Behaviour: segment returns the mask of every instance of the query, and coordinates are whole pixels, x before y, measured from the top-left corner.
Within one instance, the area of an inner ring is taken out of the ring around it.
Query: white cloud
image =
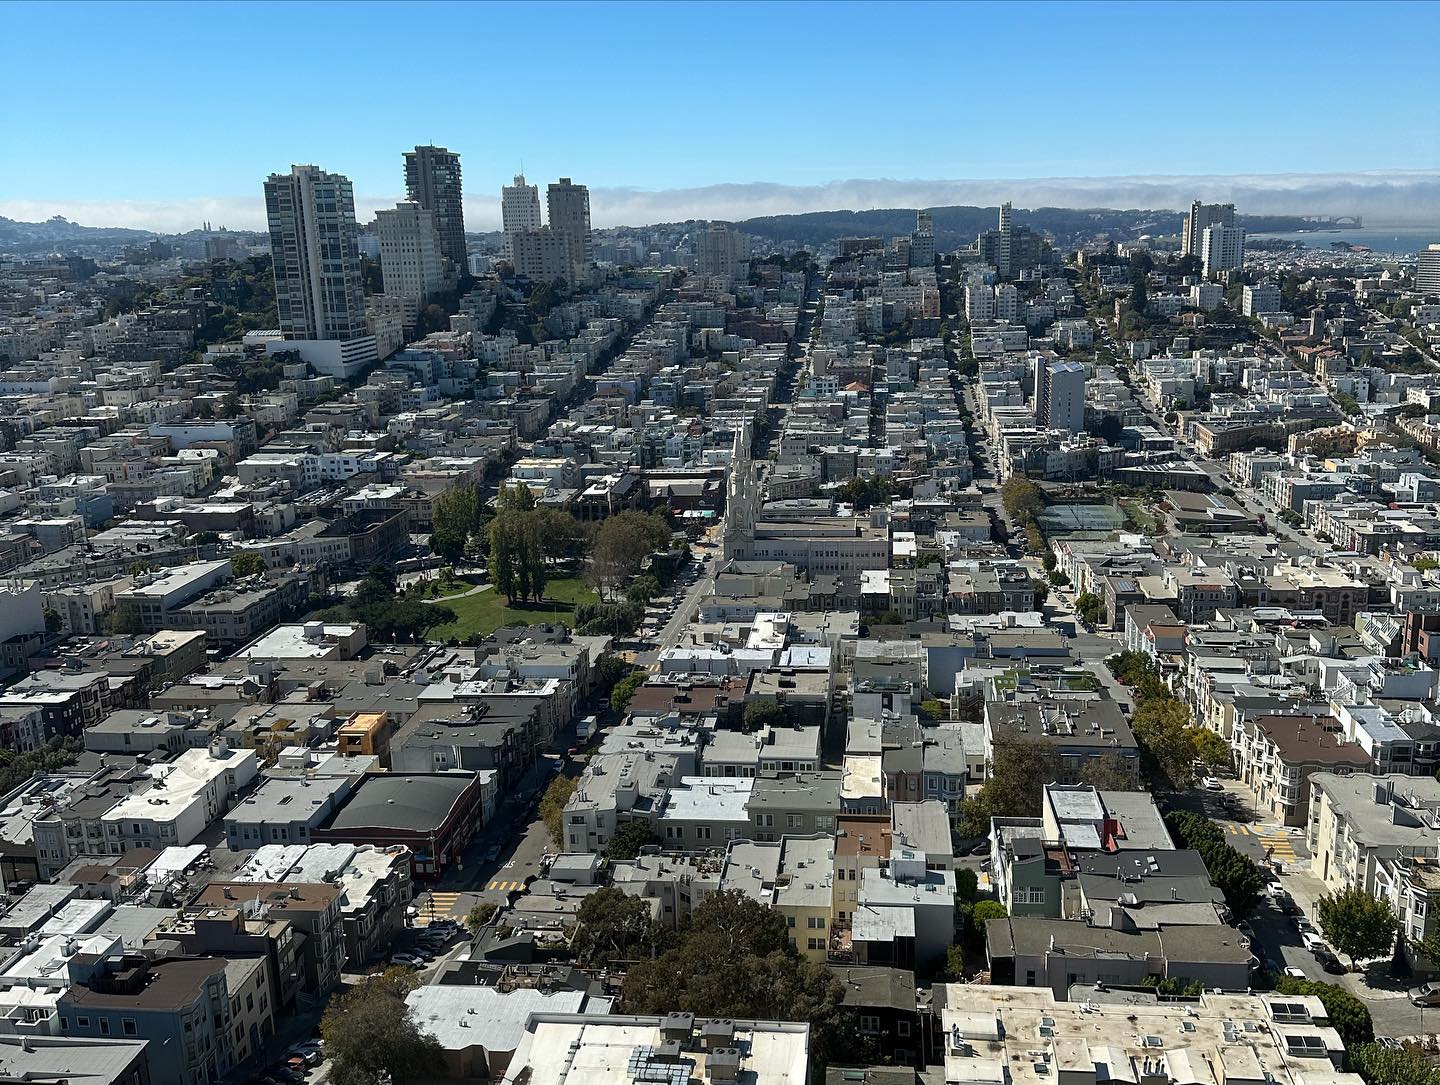
[[[994,180],[932,180],[852,179],[811,186],[791,186],[765,182],[733,183],[683,189],[592,188],[592,214],[596,226],[639,225],[696,218],[738,219],[809,211],[964,204],[987,206],[1009,199],[1021,208],[1037,206],[1181,209],[1194,199],[1235,201],[1242,213],[1359,214],[1386,224],[1424,224],[1440,221],[1440,171],[1420,170],[1359,173],[1220,176],[1153,176]],[[0,215],[34,222],[59,214],[79,223],[179,232],[195,228],[203,221],[238,229],[264,229],[264,205],[257,196],[161,201],[0,200]],[[475,230],[499,229],[499,195],[472,195],[466,202],[467,226]],[[364,222],[399,196],[357,196],[357,211]]]

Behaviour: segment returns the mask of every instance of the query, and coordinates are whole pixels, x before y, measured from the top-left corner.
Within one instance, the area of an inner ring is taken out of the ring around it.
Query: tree
[[[58,611],[51,607],[44,607],[43,615],[46,631],[53,634],[58,632],[64,627],[64,618]]]
[[[1024,525],[1035,519],[1045,509],[1045,501],[1039,486],[1022,474],[1017,473],[1010,476],[1001,488],[1001,497],[1002,503],[1008,514],[1018,523]]]
[[[1231,762],[1231,753],[1230,748],[1221,735],[1207,728],[1193,727],[1196,757],[1212,769],[1229,767]]]
[[[504,518],[498,516],[490,523],[489,536],[490,549],[489,560],[489,572],[496,591],[506,596],[507,600],[514,601],[517,592],[518,576],[512,534]]]
[[[497,507],[500,512],[513,511],[532,511],[536,506],[535,497],[533,492],[529,486],[522,482],[517,482],[511,487],[500,487],[497,499]]]
[[[563,775],[557,775],[550,782],[539,803],[539,811],[541,818],[550,834],[553,844],[558,847],[564,844],[563,811],[577,786],[574,779]]]
[[[1373,959],[1391,952],[1397,928],[1397,920],[1387,901],[1378,898],[1361,888],[1351,887],[1322,897],[1318,903],[1317,916],[1322,933],[1335,949],[1351,958],[1352,965],[1361,959]]]
[[[631,584],[625,592],[626,600],[643,606],[661,592],[661,586],[657,578],[649,574],[637,577]]]
[[[1059,779],[1061,774],[1060,756],[1054,747],[1040,741],[1023,740],[996,744],[990,774],[975,796],[964,800],[960,809],[961,831],[965,837],[988,836],[992,817],[1029,816],[1041,806],[1044,786]]]
[[[654,959],[638,961],[628,969],[622,994],[626,1012],[644,1015],[678,1010],[699,1016],[766,1020],[783,1019],[809,1021],[812,1028],[812,1057],[822,1060],[843,1044],[843,1023],[839,1011],[845,988],[823,964],[802,958],[790,941],[784,917],[779,912],[736,891],[723,891],[709,895],[692,913],[674,945]]]
[[[955,873],[957,899],[964,902],[975,903],[978,891],[978,875],[975,870],[967,867],[960,867]]]
[[[1213,883],[1221,890],[1232,913],[1238,918],[1243,918],[1251,913],[1260,898],[1264,880],[1258,865],[1225,842],[1224,835],[1215,823],[1199,815],[1186,811],[1176,811],[1166,815],[1165,822],[1180,847],[1194,850],[1199,853]]]
[[[1077,597],[1076,604],[1077,611],[1082,619],[1091,625],[1097,625],[1105,618],[1104,600],[1090,592],[1084,592]]]
[[[105,631],[112,635],[134,635],[144,631],[144,623],[137,603],[127,600],[117,604],[104,621]]]
[[[982,944],[986,941],[986,925],[989,921],[1008,918],[1008,913],[1003,904],[997,901],[987,899],[976,902],[972,914],[972,924]]]
[[[1350,1071],[1359,1074],[1368,1085],[1440,1085],[1440,1071],[1433,1066],[1423,1050],[1418,1045],[1406,1045],[1402,1047],[1392,1047],[1371,1043],[1347,1047]]]
[[[329,1058],[333,1060],[330,1078],[339,1085],[404,1085],[436,1076],[444,1070],[444,1056],[437,1038],[420,1029],[404,999],[415,980],[395,968],[368,978],[357,987],[332,999],[319,1024]]]
[[[599,658],[592,669],[591,678],[596,690],[607,697],[615,684],[633,671],[632,665],[620,657],[607,653]]]
[[[619,825],[606,844],[604,850],[604,857],[609,860],[633,860],[643,848],[658,844],[659,840],[646,822],[639,820],[629,820]]]
[[[653,551],[670,546],[671,530],[663,517],[628,510],[605,519],[597,530],[592,551],[589,578],[602,595],[613,595],[639,573],[645,557]]]
[[[785,722],[785,710],[778,702],[771,700],[750,700],[745,703],[742,715],[742,729],[746,732],[754,732],[769,727],[783,726]]]
[[[1037,611],[1043,609],[1050,594],[1050,588],[1043,580],[1032,578],[1031,584],[1034,595],[1034,607]],[[1050,557],[1053,566],[1053,557],[1047,552],[1046,556]]]
[[[242,578],[264,574],[267,567],[264,559],[258,552],[246,550],[236,553],[230,558],[233,577]]]
[[[465,925],[472,935],[477,935],[488,924],[498,911],[498,906],[492,902],[480,902],[472,907],[465,918]]]
[[[610,703],[612,710],[618,715],[623,715],[635,693],[647,680],[647,674],[641,670],[628,675],[615,684],[611,692]]]
[[[962,944],[956,943],[947,948],[945,974],[947,979],[954,981],[962,981],[966,975],[966,953],[965,948]]]
[[[458,563],[463,559],[467,540],[466,536],[453,532],[448,529],[443,531],[438,529],[431,534],[428,542],[431,551],[437,556],[450,563]]]
[[[653,958],[664,943],[665,932],[652,917],[649,903],[643,898],[630,895],[615,887],[606,887],[586,896],[577,913],[577,926],[573,947],[578,958],[586,967],[597,968],[638,958]]]
[[[56,737],[38,749],[21,752],[0,748],[0,794],[7,794],[37,773],[55,772],[74,763],[82,747],[79,739],[63,739]]]
[[[1081,768],[1079,774],[1080,782],[1103,791],[1137,791],[1142,790],[1135,775],[1131,770],[1127,759],[1112,751],[1095,758],[1089,758]]]

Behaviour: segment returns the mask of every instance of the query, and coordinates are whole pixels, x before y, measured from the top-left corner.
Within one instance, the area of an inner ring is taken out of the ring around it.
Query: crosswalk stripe
[[[506,880],[493,880],[486,886],[487,890],[508,892],[523,889],[525,883],[522,881]]]

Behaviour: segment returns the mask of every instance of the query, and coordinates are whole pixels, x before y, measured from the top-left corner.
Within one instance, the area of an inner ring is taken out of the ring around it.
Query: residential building
[[[549,283],[557,280],[574,281],[573,251],[568,237],[551,228],[518,229],[506,235],[510,248],[510,255],[516,274],[538,283]]]
[[[434,214],[415,202],[400,202],[392,209],[382,209],[376,212],[376,223],[380,241],[381,268],[386,294],[413,303],[416,313],[447,288],[449,280]]]
[[[1310,788],[1305,824],[1311,872],[1331,892],[1355,888],[1380,896],[1387,863],[1400,859],[1435,862],[1440,859],[1440,781],[1428,776],[1344,774],[1318,770],[1309,778]]]
[[[1416,292],[1426,296],[1440,295],[1440,245],[1432,243],[1417,253],[1415,277]]]
[[[1085,367],[1075,362],[1047,362],[1042,358],[1036,361],[1035,412],[1037,423],[1051,429],[1060,429],[1072,433],[1084,432],[1085,379]]]
[[[450,274],[457,274],[468,267],[464,225],[462,176],[459,155],[442,147],[422,145],[403,155],[407,198],[431,213],[439,242],[440,255],[451,263]],[[387,292],[391,288],[387,277]]]
[[[1220,225],[1209,225],[1203,232],[1200,251],[1203,274],[1207,277],[1243,267],[1245,232],[1242,228]]]
[[[522,173],[514,177],[513,185],[502,186],[501,210],[502,228],[504,236],[505,254],[514,259],[513,235],[524,231],[539,231],[543,225],[541,206],[538,191],[538,186],[527,184]]]
[[[271,246],[278,318],[284,342],[281,348],[295,350],[318,371],[345,378],[379,358],[367,325],[353,188],[348,178],[307,165],[295,165],[289,174],[271,174],[264,187]]]
[[[571,273],[566,277],[576,282],[586,279],[594,261],[591,228],[589,193],[587,186],[574,184],[569,177],[563,177],[549,186],[547,192],[549,228],[564,239],[570,253]]]
[[[1181,246],[1181,255],[1202,255],[1204,231],[1211,226],[1235,227],[1235,206],[1231,204],[1206,204],[1196,200],[1184,218],[1182,229]]]

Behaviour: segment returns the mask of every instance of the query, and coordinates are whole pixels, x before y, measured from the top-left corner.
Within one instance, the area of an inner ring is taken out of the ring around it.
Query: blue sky
[[[0,77],[0,213],[46,206],[89,211],[82,221],[203,208],[241,216],[266,173],[305,160],[350,175],[360,196],[376,201],[401,194],[400,154],[418,141],[442,143],[462,153],[468,190],[488,195],[520,167],[541,183],[564,173],[597,189],[687,190],[722,183],[815,186],[849,178],[964,179],[1316,173],[1440,168],[1440,112],[1434,98],[1434,43],[1440,39],[1440,5],[1424,4],[694,4],[10,4],[3,10],[9,49]]]

